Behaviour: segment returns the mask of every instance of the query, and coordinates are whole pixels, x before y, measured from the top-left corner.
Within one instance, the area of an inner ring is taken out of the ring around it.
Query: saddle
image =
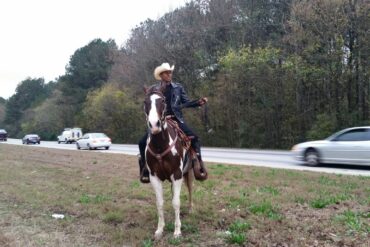
[[[179,126],[176,120],[171,116],[166,116],[167,124],[171,127],[176,130],[179,137],[182,143],[183,148],[187,150],[188,151],[191,147],[191,141],[192,137],[191,136],[187,136]]]
[[[192,167],[194,171],[194,177],[198,180],[202,181],[207,179],[208,175],[203,163],[198,160],[196,152],[191,146],[191,139],[195,138],[192,136],[187,136],[179,126],[177,122],[173,117],[174,116],[166,116],[167,124],[174,129],[177,133],[178,137],[181,141],[183,147],[186,151],[186,157],[185,155],[183,174],[187,173],[189,169]],[[191,167],[190,166],[188,161],[191,161]]]

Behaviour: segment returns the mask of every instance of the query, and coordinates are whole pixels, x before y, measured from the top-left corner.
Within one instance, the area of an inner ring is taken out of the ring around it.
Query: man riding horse
[[[165,97],[166,103],[166,109],[165,116],[170,117],[175,120],[182,131],[189,137],[191,137],[191,147],[195,150],[198,159],[201,164],[201,167],[205,167],[204,166],[201,155],[200,142],[198,137],[187,125],[184,121],[183,115],[181,110],[184,108],[198,107],[203,105],[209,100],[205,97],[200,98],[202,99],[190,101],[184,89],[181,84],[172,81],[172,73],[175,65],[171,66],[167,63],[163,63],[159,66],[154,69],[154,78],[160,82],[152,86],[162,91]],[[148,136],[148,132],[147,132],[140,141],[139,144],[140,156],[139,154],[140,177],[140,181],[143,183],[148,183],[150,182],[148,169],[146,168],[145,153],[146,144]]]

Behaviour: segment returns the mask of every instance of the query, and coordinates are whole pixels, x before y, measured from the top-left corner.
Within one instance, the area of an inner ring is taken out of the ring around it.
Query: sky
[[[186,4],[187,0],[134,0],[130,1],[124,0],[6,0],[0,2],[0,96],[6,99],[14,94],[17,84],[29,77],[34,78],[44,78],[46,83],[66,73],[65,68],[74,52],[96,38],[100,38],[104,41],[114,39],[119,47],[130,37],[131,30],[142,22],[149,18],[156,21],[162,15]]]

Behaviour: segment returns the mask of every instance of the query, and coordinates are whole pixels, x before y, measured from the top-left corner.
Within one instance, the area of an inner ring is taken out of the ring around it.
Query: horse
[[[158,224],[155,233],[156,240],[162,236],[165,224],[164,219],[163,204],[164,204],[162,183],[167,180],[171,183],[172,193],[172,204],[175,212],[174,237],[181,237],[180,204],[180,194],[183,181],[185,181],[188,193],[188,208],[190,213],[193,207],[192,196],[193,183],[194,177],[202,179],[202,176],[199,165],[191,156],[191,151],[187,151],[184,142],[184,135],[181,139],[181,130],[176,127],[176,122],[165,116],[166,107],[165,98],[161,90],[154,88],[144,89],[146,94],[144,104],[144,108],[147,124],[149,131],[145,153],[146,159],[146,164],[148,168],[150,176],[150,182],[155,192],[158,217]]]

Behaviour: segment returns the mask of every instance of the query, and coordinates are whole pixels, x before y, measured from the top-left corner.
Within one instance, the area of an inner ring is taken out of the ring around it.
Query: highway
[[[262,150],[242,149],[220,148],[214,148],[204,147],[202,150],[203,161],[210,162],[228,164],[244,165],[266,167],[281,169],[301,170],[318,172],[348,175],[353,175],[370,176],[370,167],[335,165],[328,165],[317,167],[311,167],[305,166],[302,162],[296,161],[289,151]],[[130,155],[137,155],[139,152],[137,145],[127,144],[112,144],[109,150],[95,150],[92,152],[116,153],[120,153]],[[76,146],[75,144],[59,144],[55,141],[41,141],[41,145],[28,145],[33,147],[48,148],[53,148],[71,150],[77,150]],[[2,143],[18,145],[23,145],[21,139],[8,139],[8,142],[0,142]],[[88,152],[88,150],[78,150],[80,152]]]

